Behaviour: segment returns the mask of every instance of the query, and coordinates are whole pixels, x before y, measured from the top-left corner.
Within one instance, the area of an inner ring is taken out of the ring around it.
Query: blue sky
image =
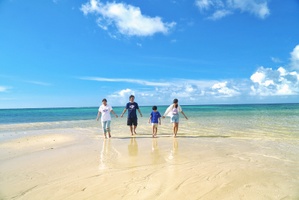
[[[130,94],[134,94],[139,105],[166,105],[171,103],[173,98],[178,98],[181,104],[224,104],[247,103],[299,103],[299,2],[295,0],[282,1],[278,0],[135,0],[128,1],[70,0],[32,0],[28,1],[14,0],[2,0],[0,6],[0,108],[57,107],[98,106],[103,98],[107,98],[109,103],[114,106],[125,105]]]

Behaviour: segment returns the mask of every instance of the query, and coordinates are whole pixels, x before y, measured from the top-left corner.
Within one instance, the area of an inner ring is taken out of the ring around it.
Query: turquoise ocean
[[[186,120],[181,116],[179,133],[182,135],[201,136],[211,137],[216,136],[220,136],[260,138],[270,138],[299,139],[299,104],[245,104],[243,105],[181,105],[189,120]],[[25,131],[36,130],[64,128],[89,128],[96,131],[100,128],[100,123],[95,120],[97,113],[98,107],[83,107],[81,108],[45,108],[23,109],[0,109],[0,133],[7,133],[12,132],[17,133],[21,133]],[[151,131],[148,125],[148,118],[151,111],[151,106],[139,106],[144,117],[139,117],[139,125],[145,125],[138,130],[146,134]],[[121,118],[112,117],[112,130],[127,130],[125,116]],[[171,125],[168,118],[162,120],[161,132],[166,134],[171,131]],[[114,111],[119,115],[123,112],[124,107],[113,107]],[[167,106],[158,106],[158,110],[162,115],[165,111]]]

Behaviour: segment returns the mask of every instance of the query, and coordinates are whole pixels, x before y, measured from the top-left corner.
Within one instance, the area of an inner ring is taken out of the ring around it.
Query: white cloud
[[[167,99],[179,98],[185,101],[191,101],[195,102],[199,100],[213,98],[213,97],[222,98],[237,96],[239,95],[238,89],[235,84],[230,81],[225,81],[223,86],[219,81],[212,80],[208,80],[202,81],[203,80],[181,79],[174,79],[166,81],[162,80],[151,81],[134,79],[124,79],[110,78],[88,77],[81,78],[81,80],[97,81],[102,82],[116,82],[129,83],[147,86],[147,88],[134,87],[134,89],[122,89],[112,92],[108,97],[114,102],[120,102],[125,103],[128,99],[129,95],[134,94],[139,98],[137,99],[142,99],[147,102],[149,96],[151,100],[154,98],[157,103],[162,103]],[[127,87],[124,84],[123,87]]]
[[[124,79],[110,78],[94,77],[83,77],[79,79],[86,80],[94,81],[105,82],[121,82],[134,83],[142,85],[151,86],[167,86],[171,85],[169,83],[161,82],[154,82],[142,80],[136,79]]]
[[[243,12],[248,12],[253,14],[263,19],[269,15],[270,13],[267,3],[267,0],[227,0],[229,7],[236,8],[234,9],[239,9]]]
[[[125,96],[133,94],[134,96],[134,94],[133,90],[129,89],[126,89],[122,90],[118,92],[117,92],[120,97],[125,97]]]
[[[213,6],[213,0],[196,0],[195,3],[196,6],[201,10],[206,10]]]
[[[151,105],[153,100],[156,105],[162,104],[178,97],[183,104],[200,104],[223,103],[242,103],[250,101],[254,102],[265,101],[276,102],[277,98],[296,100],[299,96],[299,72],[284,67],[280,67],[276,69],[260,67],[249,77],[245,79],[220,80],[204,80],[182,79],[154,80],[153,81],[137,79],[115,78],[91,77],[82,77],[81,80],[104,82],[118,82],[123,84],[117,84],[117,89],[106,96],[116,105],[121,105],[128,101],[128,97],[133,93],[143,105]],[[297,66],[299,46],[298,44],[291,54],[291,60],[294,65]]]
[[[217,20],[222,18],[228,15],[233,14],[231,11],[227,10],[218,10],[214,12],[212,16],[208,17],[208,19]]]
[[[113,105],[122,105],[126,103],[127,102],[128,102],[130,94],[131,95],[135,95],[136,92],[133,90],[129,88],[125,88],[127,89],[118,90],[113,92],[109,94],[108,93],[106,97],[108,100],[110,105],[110,103]]]
[[[291,53],[291,65],[292,69],[297,70],[299,70],[299,45],[297,45],[293,50]]]
[[[202,11],[210,9],[212,7],[219,8],[223,8],[224,6],[224,2],[223,4],[222,0],[196,0],[195,3],[196,6]]]
[[[285,69],[286,68],[280,67],[276,70],[271,69],[273,68],[268,68],[260,67],[250,78],[253,83],[251,87],[251,94],[253,95],[268,96],[277,96],[294,95],[298,95],[299,93],[299,75],[296,71],[290,72]]]
[[[0,86],[0,92],[6,92],[9,88],[4,86]]]
[[[142,14],[140,8],[130,5],[123,3],[117,3],[113,2],[104,4],[97,0],[90,0],[90,1],[82,5],[81,10],[85,15],[93,13],[100,16],[97,20],[98,25],[103,29],[107,30],[112,27],[116,27],[119,33],[129,36],[151,36],[157,33],[167,34],[176,24],[176,22],[164,23],[160,17],[150,17]]]
[[[240,93],[237,91],[239,90],[236,86],[232,85],[228,85],[230,84],[226,81],[222,82],[220,82],[213,85],[211,89],[212,89],[212,93],[217,96],[228,97],[238,96]]]
[[[195,87],[191,85],[186,85],[185,87],[185,91],[189,93],[193,93],[194,92],[197,90],[196,87]]]
[[[271,60],[275,63],[281,63],[282,61],[280,59],[275,57],[271,57]]]
[[[111,93],[108,97],[112,102],[119,102],[124,103],[128,101],[128,97],[132,94],[136,94],[137,99],[139,99],[143,102],[148,102],[154,99],[156,103],[164,104],[167,99],[179,98],[183,101],[188,102],[192,104],[192,102],[205,101],[210,102],[214,98],[225,98],[237,96],[240,94],[239,90],[236,85],[232,81],[228,81],[222,82],[211,80],[201,81],[203,80],[181,79],[173,79],[166,82],[163,80],[158,80],[151,82],[146,80],[126,79],[99,78],[98,78],[87,77],[89,78],[80,78],[83,80],[88,80],[104,82],[118,82],[129,83],[148,86],[145,88],[138,87],[133,85],[134,89],[130,89],[126,88],[117,90]],[[122,83],[122,87],[126,87],[126,85]]]
[[[265,74],[262,72],[257,71],[257,72],[253,74],[250,78],[254,83],[262,84],[262,82],[263,82],[265,78]]]
[[[36,85],[45,86],[49,86],[52,84],[48,83],[39,81],[26,81],[24,82],[30,83]]]
[[[195,4],[199,9],[201,12],[208,11],[212,11],[213,13],[212,15],[207,18],[210,19],[215,20],[220,19],[237,11],[246,12],[250,13],[262,19],[266,18],[270,13],[270,11],[268,7],[268,3],[266,3],[270,0],[195,0]]]

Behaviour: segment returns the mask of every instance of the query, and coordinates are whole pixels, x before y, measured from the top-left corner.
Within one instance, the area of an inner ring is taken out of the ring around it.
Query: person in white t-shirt
[[[118,116],[113,110],[111,106],[107,104],[107,100],[104,98],[102,101],[102,105],[100,106],[98,110],[98,114],[96,120],[98,121],[101,116],[102,129],[103,129],[104,138],[107,138],[107,131],[108,133],[109,139],[111,136],[111,131],[110,127],[111,121],[111,117],[110,112],[114,114],[117,119]]]
[[[171,123],[173,123],[173,136],[176,137],[178,131],[179,123],[179,113],[180,113],[188,120],[187,116],[185,114],[182,109],[180,105],[178,105],[178,99],[174,99],[172,104],[167,108],[162,118],[165,118],[165,116],[169,116],[170,118]]]

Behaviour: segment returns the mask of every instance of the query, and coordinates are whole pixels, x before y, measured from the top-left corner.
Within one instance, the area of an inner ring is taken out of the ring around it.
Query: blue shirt
[[[158,111],[156,112],[152,111],[150,115],[151,115],[151,123],[158,123],[158,119],[162,116],[161,115]]]
[[[139,107],[137,103],[135,102],[132,103],[130,102],[126,104],[126,108],[128,111],[128,118],[137,118],[136,109],[139,109]]]

